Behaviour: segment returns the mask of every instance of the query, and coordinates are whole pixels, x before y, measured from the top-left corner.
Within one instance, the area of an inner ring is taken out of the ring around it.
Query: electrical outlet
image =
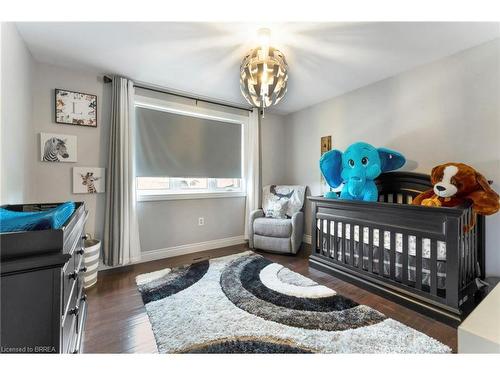
[[[204,217],[199,217],[198,220],[198,224],[199,226],[203,226],[205,224]]]

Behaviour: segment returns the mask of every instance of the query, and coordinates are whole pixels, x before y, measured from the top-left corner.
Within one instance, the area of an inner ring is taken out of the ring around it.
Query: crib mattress
[[[446,289],[446,243],[439,241],[437,243],[437,289]],[[431,251],[430,247],[430,239],[422,238],[422,285],[430,286]],[[345,263],[350,262],[350,254],[348,250],[350,247],[350,224],[346,224],[346,235],[345,241],[342,241],[344,232],[343,229],[343,223],[337,221],[337,235],[339,239],[339,251],[337,255],[337,260],[341,261],[343,246],[344,242],[346,247],[345,256]],[[409,236],[408,253],[408,280],[415,282],[416,278],[416,236]],[[402,266],[403,258],[402,254],[403,244],[403,237],[401,233],[395,233],[395,248],[396,252],[395,261],[395,276],[397,280],[402,280]],[[373,272],[379,274],[380,231],[377,229],[373,229],[373,241],[372,268]],[[390,276],[390,252],[391,248],[390,237],[390,232],[384,231],[383,237],[384,259],[383,271],[385,276]],[[368,254],[370,249],[369,242],[369,228],[364,227],[363,240],[364,245],[362,250],[363,268],[367,270],[369,261]],[[354,225],[354,244],[353,248],[354,262],[355,267],[359,267],[359,225]],[[322,230],[324,234],[322,247],[325,253],[327,249],[327,237],[328,229],[325,221]],[[335,222],[330,221],[330,237],[333,242],[333,233]],[[333,251],[328,255],[334,257]],[[318,229],[321,229],[318,221],[317,225]]]

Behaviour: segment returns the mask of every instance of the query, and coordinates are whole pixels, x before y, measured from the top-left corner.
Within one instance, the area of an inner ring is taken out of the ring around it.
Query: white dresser
[[[500,353],[500,284],[497,285],[486,297],[458,328],[458,353]]]

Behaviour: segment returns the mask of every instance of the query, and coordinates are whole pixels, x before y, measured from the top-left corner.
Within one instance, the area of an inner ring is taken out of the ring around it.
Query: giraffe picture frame
[[[90,194],[105,193],[105,168],[91,167],[73,167],[73,194]]]

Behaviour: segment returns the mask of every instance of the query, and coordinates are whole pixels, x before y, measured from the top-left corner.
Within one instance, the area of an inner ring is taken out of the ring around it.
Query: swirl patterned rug
[[[238,254],[214,259],[175,269],[166,269],[138,276],[136,281],[151,323],[160,353],[394,353],[449,353],[452,349],[426,335],[387,317],[368,306],[360,305],[338,294],[334,291],[265,258],[252,252]]]

